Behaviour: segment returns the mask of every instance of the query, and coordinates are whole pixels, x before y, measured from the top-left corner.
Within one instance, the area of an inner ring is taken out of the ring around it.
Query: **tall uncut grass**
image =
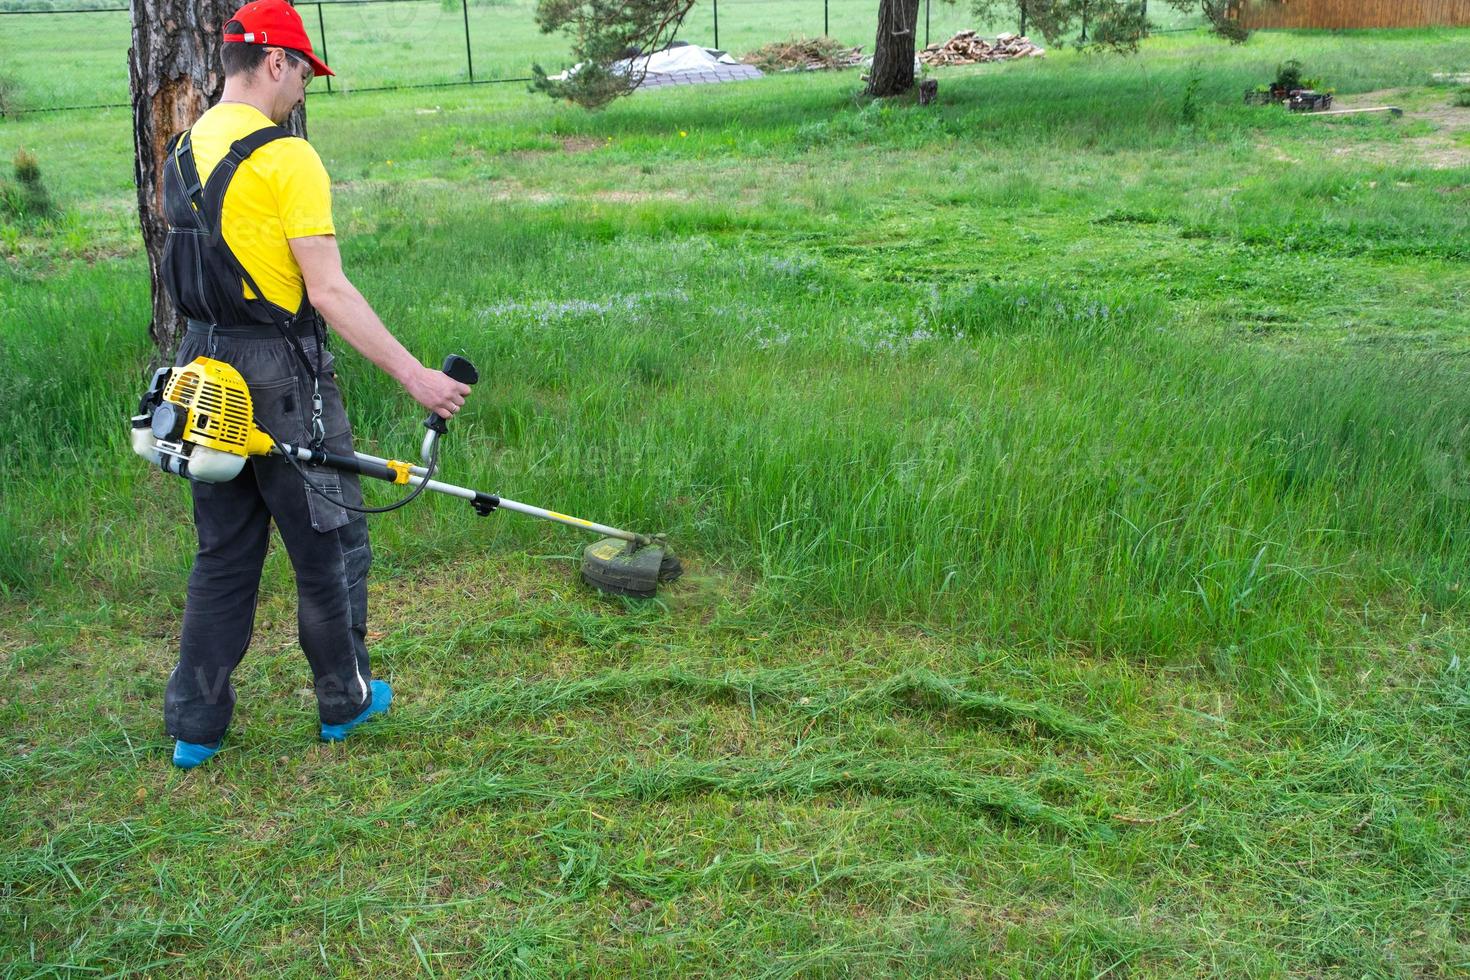
[[[1463,423],[1470,405],[1457,369],[1414,357],[1311,358],[1203,341],[1145,291],[1021,282],[913,289],[851,282],[798,255],[783,257],[708,237],[752,222],[717,209],[641,210],[581,221],[514,206],[490,217],[432,210],[435,233],[395,247],[380,241],[359,267],[399,262],[409,248],[422,275],[378,295],[389,310],[418,309],[419,323],[403,331],[414,348],[465,349],[486,377],[452,436],[447,476],[513,497],[639,528],[668,530],[694,563],[746,572],[772,601],[809,610],[948,623],[1021,644],[1081,644],[1146,657],[1190,650],[1261,665],[1326,642],[1344,603],[1388,587],[1436,604],[1454,600],[1446,569],[1464,567]],[[72,324],[66,357],[58,357],[52,329],[14,332],[2,425],[14,436],[3,565],[7,590],[27,592],[98,577],[122,592],[149,585],[149,567],[184,567],[184,489],[126,454],[123,425],[148,352],[121,329],[144,299],[141,285],[94,268],[69,274],[66,291],[27,289],[14,312],[20,324]],[[572,549],[573,537],[501,514],[486,524],[451,502],[376,522],[393,543],[446,557],[498,534]],[[344,372],[363,441],[398,452],[412,444],[412,421],[385,379],[356,362]],[[81,323],[62,310],[88,309]]]

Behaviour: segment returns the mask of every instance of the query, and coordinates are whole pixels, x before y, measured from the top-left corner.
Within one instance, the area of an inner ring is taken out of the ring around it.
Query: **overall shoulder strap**
[[[233,142],[225,155],[215,167],[202,191],[201,205],[207,216],[213,237],[217,240],[220,234],[220,216],[225,195],[229,185],[241,164],[260,148],[278,139],[287,138],[293,134],[281,127],[272,125],[253,132]],[[198,183],[196,170],[194,183]]]
[[[202,187],[193,153],[190,130],[180,134],[172,154],[191,204],[197,228],[207,233],[210,246],[224,253],[255,296],[264,301],[264,295],[248,271],[223,241],[221,212],[225,193],[240,164],[262,145],[291,134],[279,126],[267,126],[235,141],[211,173],[208,183]]]
[[[232,144],[231,152],[239,154],[242,160],[261,147],[278,139],[289,138],[293,135],[290,131],[281,126],[272,124],[255,131],[237,140]]]
[[[320,372],[321,348],[325,339],[319,323],[313,324],[318,340],[318,364],[314,369],[307,357],[303,346],[291,325],[309,306],[304,296],[301,310],[294,315],[270,302],[244,265],[223,240],[222,210],[225,193],[240,165],[261,147],[279,139],[291,137],[291,133],[283,127],[272,125],[255,131],[235,141],[211,173],[209,180],[201,190],[187,131],[180,141],[181,151],[187,155],[186,161],[181,159],[181,168],[200,227],[208,233],[210,245],[226,256],[230,264],[255,296],[270,311],[272,319],[312,378],[316,379]]]

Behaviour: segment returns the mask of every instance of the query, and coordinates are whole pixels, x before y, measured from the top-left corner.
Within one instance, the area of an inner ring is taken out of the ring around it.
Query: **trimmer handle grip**
[[[451,354],[446,356],[441,371],[455,380],[471,386],[477,383],[479,379],[478,371],[468,359],[460,355]]]
[[[472,386],[479,381],[478,369],[466,358],[455,354],[446,355],[441,371],[451,378],[464,384]],[[425,427],[442,435],[447,432],[447,421],[431,410],[423,423]]]

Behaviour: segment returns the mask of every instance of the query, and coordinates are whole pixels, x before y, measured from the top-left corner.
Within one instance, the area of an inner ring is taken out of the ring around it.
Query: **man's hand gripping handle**
[[[462,356],[452,354],[445,357],[441,371],[448,377],[467,386],[472,386],[479,381],[478,371],[470,361]],[[427,465],[433,454],[438,437],[447,433],[447,420],[435,411],[430,411],[423,424],[429,431],[426,435],[421,448],[421,457]]]

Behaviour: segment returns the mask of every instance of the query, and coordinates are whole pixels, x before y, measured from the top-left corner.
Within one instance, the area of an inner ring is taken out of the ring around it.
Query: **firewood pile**
[[[770,43],[750,52],[742,57],[743,63],[756,66],[765,73],[839,69],[861,65],[864,60],[861,47],[846,47],[830,37],[794,37],[786,40]]]
[[[1045,55],[1044,49],[1034,44],[1026,36],[1007,33],[1002,33],[992,42],[978,36],[976,30],[961,30],[946,42],[930,44],[917,55],[923,65],[934,66],[966,65]]]

